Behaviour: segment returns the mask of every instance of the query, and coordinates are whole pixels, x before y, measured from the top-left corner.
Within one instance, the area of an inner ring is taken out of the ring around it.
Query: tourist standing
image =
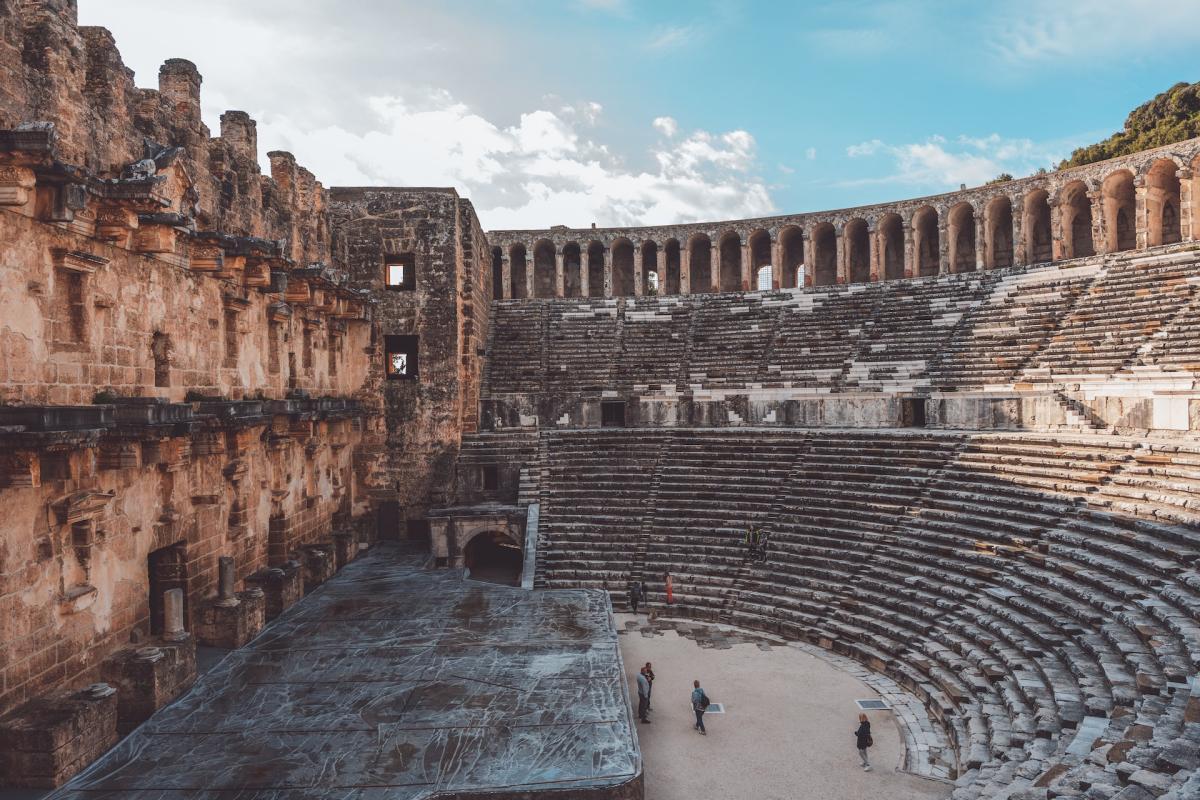
[[[639,671],[636,679],[638,690],[638,711],[639,721],[643,723],[650,723],[647,714],[649,707],[649,702],[650,684],[645,674],[644,669]]]
[[[649,688],[647,692],[647,709],[648,711],[652,710],[652,689],[655,678],[651,663],[649,661],[642,667],[641,671],[646,677],[649,684]]]
[[[665,572],[664,575],[664,579],[666,598],[667,605],[670,606],[673,602],[673,589],[672,578],[669,572]]]
[[[642,598],[641,586],[639,582],[634,581],[630,583],[628,594],[628,598],[633,614],[637,615],[640,602]]]
[[[864,771],[871,772],[871,768],[868,758],[867,749],[873,745],[870,723],[865,713],[860,713],[858,717],[860,723],[854,734],[856,738],[856,744],[861,761],[861,765]]]
[[[703,719],[704,714],[710,703],[709,699],[701,687],[698,679],[694,681],[694,688],[691,694],[691,702],[695,715],[695,722],[694,729],[698,731],[703,735],[707,735]]]

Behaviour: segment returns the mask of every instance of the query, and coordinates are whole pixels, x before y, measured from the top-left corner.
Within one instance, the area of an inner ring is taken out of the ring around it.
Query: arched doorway
[[[1050,262],[1052,258],[1051,217],[1047,190],[1037,189],[1026,195],[1024,203],[1024,215],[1023,234],[1025,238],[1025,262],[1029,264],[1038,264]]]
[[[551,298],[556,296],[557,291],[556,280],[556,253],[554,244],[546,240],[541,240],[534,245],[534,274],[535,296],[539,298]]]
[[[985,254],[985,263],[988,269],[1001,269],[1011,267],[1014,260],[1012,202],[1007,196],[1000,196],[995,198],[988,204],[985,215],[987,224],[986,233],[987,238]]]
[[[689,241],[690,293],[708,293],[712,291],[711,251],[711,242],[706,234],[696,234]]]
[[[837,281],[837,237],[833,225],[824,221],[813,228],[814,271],[813,285],[818,286],[835,285]]]
[[[569,243],[563,247],[564,275],[564,293],[566,297],[577,298],[582,296],[582,282],[581,267],[582,261],[580,245],[573,243]]]
[[[1134,176],[1129,170],[1118,170],[1106,178],[1102,186],[1103,207],[1106,229],[1106,241],[1108,252],[1117,252],[1135,249],[1136,244],[1135,199]]]
[[[1074,181],[1063,188],[1060,204],[1063,247],[1063,258],[1076,258],[1092,256],[1094,252],[1093,237],[1093,224],[1090,200],[1087,195],[1087,186],[1081,181]]]
[[[936,210],[929,206],[925,206],[915,212],[912,220],[914,256],[917,276],[927,276],[938,275],[940,268],[940,250],[938,217]]]
[[[1180,210],[1180,182],[1177,176],[1178,167],[1175,162],[1169,159],[1160,159],[1154,163],[1146,175],[1145,182],[1146,189],[1147,245],[1154,246],[1178,243],[1181,239]]]
[[[742,268],[742,243],[739,235],[735,232],[728,232],[721,238],[719,247],[720,263],[719,290],[723,292],[737,292],[743,289],[741,276]]]
[[[803,230],[792,225],[783,229],[780,234],[780,238],[782,254],[781,288],[788,289],[803,286],[803,277],[799,274],[803,267],[804,259]]]
[[[843,232],[843,239],[844,245],[847,249],[846,254],[849,281],[853,283],[862,283],[870,281],[870,253],[869,234],[867,222],[861,218],[853,218],[846,223]]]
[[[950,247],[949,260],[952,272],[959,273],[974,271],[976,267],[975,209],[968,203],[963,202],[951,209],[948,216],[948,238]]]
[[[884,280],[896,280],[904,277],[904,243],[903,224],[899,215],[894,213],[883,215],[877,224],[880,255]]]
[[[523,558],[521,546],[508,535],[500,531],[485,531],[474,536],[463,549],[464,565],[468,570],[471,579],[493,583],[515,586],[520,585]]]

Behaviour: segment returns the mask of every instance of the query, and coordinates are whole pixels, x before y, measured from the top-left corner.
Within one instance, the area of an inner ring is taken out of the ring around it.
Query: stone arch
[[[1002,195],[992,199],[987,205],[985,214],[986,226],[986,237],[985,264],[988,269],[1001,269],[1011,267],[1014,263],[1012,202],[1008,196]]]
[[[863,218],[855,218],[848,221],[844,226],[842,239],[843,245],[846,249],[846,255],[848,281],[852,283],[862,283],[870,281],[870,242],[868,224]]]
[[[832,224],[828,222],[823,222],[814,226],[812,234],[813,250],[813,285],[818,286],[833,285],[837,283],[837,238],[835,230]]]
[[[564,297],[577,298],[582,296],[582,255],[579,243],[570,242],[563,246],[564,282]]]
[[[1081,180],[1076,180],[1067,184],[1062,190],[1059,201],[1062,253],[1062,257],[1067,259],[1086,257],[1094,255],[1092,208],[1086,184]]]
[[[588,286],[587,297],[604,297],[604,267],[605,247],[601,242],[591,241],[587,249],[587,263]]]
[[[882,216],[876,224],[881,277],[884,281],[904,278],[904,243],[903,224],[899,215],[895,213],[889,213]]]
[[[659,264],[659,246],[654,240],[647,240],[641,244],[643,271],[643,284],[642,291],[643,295],[659,294],[662,286],[662,277]]]
[[[688,242],[690,281],[690,290],[694,293],[707,293],[712,291],[711,241],[706,234],[699,233],[693,235]]]
[[[1106,239],[1106,248],[1108,252],[1118,252],[1134,249],[1136,245],[1136,196],[1133,173],[1127,169],[1119,169],[1105,178],[1101,189]]]
[[[1145,174],[1145,208],[1148,246],[1171,244],[1181,241],[1180,184],[1177,174],[1179,167],[1173,159],[1162,158],[1155,161]]]
[[[543,238],[535,243],[533,249],[534,295],[539,298],[551,298],[557,295],[556,279],[556,249],[554,243]]]
[[[493,290],[493,299],[503,299],[504,295],[503,262],[503,251],[501,247],[496,246],[492,248],[492,268]]]
[[[949,261],[951,272],[958,273],[974,271],[976,267],[975,238],[975,209],[970,203],[961,202],[950,209],[947,216],[947,230],[949,249]]]
[[[472,579],[517,586],[520,582],[523,557],[520,544],[506,532],[492,529],[475,533],[466,543],[463,549],[463,564],[469,571]]]
[[[781,261],[780,268],[780,288],[789,289],[800,287],[804,285],[804,277],[802,273],[804,266],[804,239],[802,229],[792,224],[783,228],[778,235],[780,246]]]
[[[736,292],[743,290],[741,273],[742,267],[742,241],[740,235],[735,231],[728,231],[720,237],[720,262],[719,291],[724,292]]]
[[[1022,229],[1024,240],[1024,261],[1029,264],[1047,263],[1053,259],[1051,224],[1051,212],[1049,204],[1049,193],[1044,189],[1035,189],[1026,195],[1023,202],[1023,222]]]
[[[914,271],[916,276],[929,276],[938,274],[940,266],[939,220],[937,212],[932,206],[923,206],[914,213],[912,220],[914,264]]]
[[[659,294],[678,295],[681,290],[681,250],[679,241],[673,238],[666,241],[663,247],[664,270],[660,274],[660,283]]]
[[[635,292],[634,253],[634,246],[628,238],[618,238],[611,244],[612,258],[612,296],[617,297],[633,296]]]
[[[748,239],[748,246],[750,253],[750,260],[751,271],[754,276],[753,284],[750,288],[756,290],[763,290],[762,281],[758,279],[759,274],[764,267],[771,267],[771,272],[773,273],[772,258],[772,244],[771,237],[768,231],[761,229],[757,229],[751,233]],[[773,274],[768,281],[766,290],[775,289]]]
[[[524,244],[517,243],[511,246],[509,252],[510,266],[511,298],[522,299],[527,297],[527,286],[526,271],[527,251]]]

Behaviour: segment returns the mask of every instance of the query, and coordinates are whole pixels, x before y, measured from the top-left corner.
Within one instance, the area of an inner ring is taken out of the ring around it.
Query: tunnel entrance
[[[513,586],[520,585],[523,555],[521,546],[506,534],[498,531],[488,531],[476,535],[467,545],[464,551],[464,564],[469,570],[471,579],[494,583]]]

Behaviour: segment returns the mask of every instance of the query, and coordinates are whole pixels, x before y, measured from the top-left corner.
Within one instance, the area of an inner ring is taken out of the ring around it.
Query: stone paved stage
[[[457,798],[525,798],[541,790],[562,789],[549,795],[576,798],[642,798],[641,766],[609,603],[602,591],[530,591],[463,581],[459,572],[421,570],[424,558],[385,544],[379,545],[299,603],[250,643],[202,677],[190,693],[159,713],[51,798],[55,800],[95,798],[259,800]]]

